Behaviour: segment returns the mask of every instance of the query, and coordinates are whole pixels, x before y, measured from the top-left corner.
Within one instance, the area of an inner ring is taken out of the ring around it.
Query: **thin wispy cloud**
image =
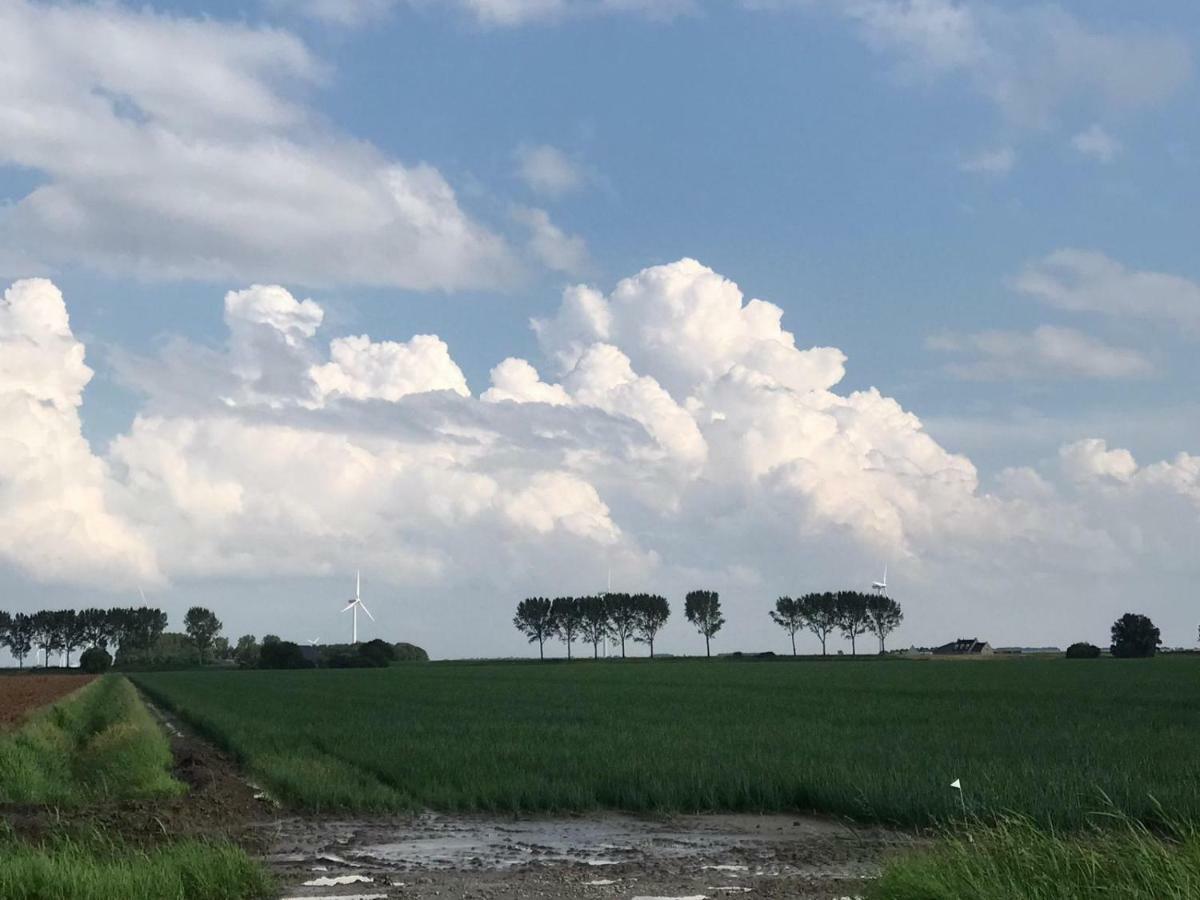
[[[1094,124],[1089,128],[1073,136],[1071,140],[1071,146],[1080,154],[1101,163],[1111,163],[1120,155],[1122,148],[1121,143],[1098,124]]]
[[[962,160],[959,164],[960,171],[993,176],[1002,176],[1010,173],[1016,164],[1017,158],[1016,152],[1010,147],[1002,147],[991,150],[987,150]]]
[[[947,364],[946,371],[959,378],[989,381],[1011,381],[1069,379],[1117,380],[1146,377],[1155,371],[1151,361],[1139,351],[1115,346],[1071,328],[1043,325],[1027,332],[993,330],[964,334],[945,332],[926,339],[926,347],[935,351],[963,356],[968,359]]]
[[[1096,313],[1115,318],[1141,319],[1175,327],[1192,336],[1200,335],[1200,284],[1186,277],[1156,271],[1132,269],[1100,252],[1066,247],[1025,266],[1012,282],[1016,290],[1053,307],[1074,312]]]
[[[551,145],[540,144],[520,146],[515,153],[516,174],[525,185],[535,193],[551,199],[556,199],[582,190],[589,182],[589,175],[583,167],[560,149]]]

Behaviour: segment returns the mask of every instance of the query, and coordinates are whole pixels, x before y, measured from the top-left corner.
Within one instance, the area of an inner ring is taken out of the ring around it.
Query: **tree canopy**
[[[1111,632],[1112,639],[1111,654],[1115,657],[1132,658],[1153,656],[1162,642],[1159,630],[1147,616],[1133,613],[1126,613],[1112,625]]]
[[[723,626],[725,620],[721,612],[719,595],[716,591],[694,590],[685,595],[685,616],[705,639],[707,657],[711,656],[710,640]]]

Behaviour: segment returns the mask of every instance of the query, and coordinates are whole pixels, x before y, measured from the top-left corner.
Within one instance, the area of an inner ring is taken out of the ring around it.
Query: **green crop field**
[[[307,808],[484,810],[503,811],[618,809],[636,811],[815,810],[898,824],[930,823],[961,813],[959,796],[948,784],[961,777],[968,813],[1016,812],[1061,825],[1075,825],[1109,798],[1116,809],[1152,819],[1157,799],[1178,816],[1200,818],[1200,663],[1187,658],[1153,660],[763,663],[688,660],[622,664],[581,662],[572,665],[442,664],[375,670],[175,672],[138,675],[144,689],[234,752],[286,802]]]

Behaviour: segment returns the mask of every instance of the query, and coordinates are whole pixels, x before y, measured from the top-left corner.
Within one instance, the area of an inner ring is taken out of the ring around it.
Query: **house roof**
[[[978,640],[977,638],[960,638],[956,640],[938,647],[934,648],[933,653],[959,654],[980,653],[987,646],[987,642]]]

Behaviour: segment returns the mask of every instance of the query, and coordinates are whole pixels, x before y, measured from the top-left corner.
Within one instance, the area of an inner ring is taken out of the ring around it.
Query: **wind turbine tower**
[[[358,640],[357,631],[357,618],[359,607],[374,622],[374,617],[362,601],[361,596],[361,573],[356,571],[356,591],[354,597],[349,599],[341,612],[352,611],[353,631],[353,643],[357,644]]]

